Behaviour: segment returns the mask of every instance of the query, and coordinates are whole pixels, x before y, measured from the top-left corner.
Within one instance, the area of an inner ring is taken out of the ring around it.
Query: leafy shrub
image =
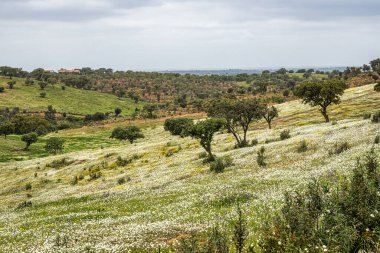
[[[229,240],[228,236],[225,231],[225,229],[221,228],[217,223],[212,229],[208,236],[207,242],[207,246],[208,248],[207,252],[224,253],[229,253]]]
[[[126,181],[124,177],[120,178],[117,180],[117,182],[120,186],[121,185],[125,183]]]
[[[378,111],[375,113],[374,114],[372,118],[372,122],[375,123],[380,123],[380,111]]]
[[[3,93],[5,89],[4,87],[0,86],[0,93]]]
[[[50,163],[46,164],[46,167],[54,168],[57,169],[65,167],[73,163],[73,161],[70,161],[66,159],[68,158],[63,158],[61,159],[55,160]]]
[[[236,211],[237,215],[235,222],[234,220],[234,223],[233,238],[232,238],[235,245],[236,252],[238,253],[242,253],[248,236],[247,223],[240,206],[239,204]]]
[[[193,120],[188,118],[172,118],[174,119],[169,119],[165,120],[164,127],[165,131],[169,131],[172,135],[178,135],[182,137],[186,136],[185,135],[185,130],[189,128],[189,127],[193,125]]]
[[[378,82],[374,87],[374,91],[380,92],[380,82]]]
[[[89,175],[91,177],[89,179],[90,181],[95,180],[101,177],[102,175],[102,174],[99,170],[98,172],[94,172]]]
[[[264,167],[267,165],[265,160],[266,160],[265,152],[265,148],[266,147],[262,146],[257,153],[257,163],[259,166]]]
[[[123,158],[120,156],[117,157],[116,165],[122,167],[127,165],[133,161],[130,159]]]
[[[259,141],[258,143],[258,139],[253,139],[251,142],[251,146],[255,146],[258,145]]]
[[[220,173],[224,171],[224,169],[233,165],[233,160],[231,157],[227,156],[223,157],[217,158],[210,164],[210,171],[214,171],[216,173]]]
[[[363,118],[364,120],[372,118],[371,117],[371,113],[365,113],[363,116]]]
[[[113,130],[111,135],[110,138],[115,138],[119,140],[128,140],[132,145],[133,143],[133,142],[139,138],[144,138],[144,136],[141,132],[141,129],[136,126],[128,126],[126,127],[117,127]]]
[[[64,140],[61,139],[56,137],[52,137],[46,141],[45,150],[45,151],[50,153],[57,154],[57,153],[62,151],[63,150]]]
[[[352,177],[341,182],[339,186],[322,183],[315,180],[309,183],[306,189],[300,189],[293,192],[287,192],[284,197],[284,204],[281,210],[270,223],[263,225],[263,239],[260,243],[263,252],[303,252],[306,247],[312,252],[330,251],[335,252],[376,252],[379,246],[380,236],[380,215],[378,211],[380,207],[379,183],[380,179],[379,167],[374,149],[365,155],[365,161],[354,166]]]
[[[101,112],[97,112],[94,114],[87,114],[84,119],[86,122],[93,121],[101,121],[107,119],[107,115]]]
[[[349,143],[345,141],[345,142],[338,143],[336,142],[333,147],[333,148],[329,150],[329,155],[337,155],[343,153],[343,152],[348,150],[350,147]]]
[[[308,145],[306,141],[304,140],[302,140],[297,148],[297,152],[302,153],[302,152],[306,152],[308,149]]]
[[[280,134],[280,139],[282,140],[289,139],[291,137],[290,132],[290,131],[286,129],[287,130],[283,130]]]
[[[41,98],[45,98],[46,96],[46,92],[44,91],[42,92],[40,92],[40,96]]]

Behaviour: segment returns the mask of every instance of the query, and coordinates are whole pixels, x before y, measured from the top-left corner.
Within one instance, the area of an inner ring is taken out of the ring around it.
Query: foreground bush
[[[364,163],[358,163],[354,168],[351,178],[342,182],[338,187],[330,187],[315,180],[309,184],[306,190],[285,193],[283,209],[272,222],[264,226],[264,235],[260,246],[264,252],[319,252],[323,251],[336,252],[378,252],[380,245],[380,204],[380,177],[379,168],[375,151],[371,150],[365,157]]]
[[[280,139],[282,140],[289,139],[291,137],[290,132],[289,130],[283,130],[280,134]]]
[[[46,142],[45,148],[46,152],[54,154],[58,154],[57,153],[62,151],[63,150],[64,140],[61,139],[56,137],[49,138]]]

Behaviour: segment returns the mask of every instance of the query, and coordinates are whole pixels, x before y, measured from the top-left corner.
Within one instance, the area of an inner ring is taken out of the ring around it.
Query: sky
[[[90,67],[94,68],[107,67],[119,70],[160,70],[266,68],[287,67],[358,66],[380,56],[380,0],[202,0],[0,0],[0,64],[20,67],[29,70],[39,67],[50,69]]]

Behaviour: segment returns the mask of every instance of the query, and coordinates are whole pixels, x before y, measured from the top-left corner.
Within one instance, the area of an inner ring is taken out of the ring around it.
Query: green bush
[[[126,181],[124,177],[120,178],[117,180],[117,182],[120,186],[121,185],[125,183]]]
[[[32,188],[32,184],[31,183],[27,183],[25,186],[25,190],[31,190]]]
[[[40,93],[40,97],[43,98],[47,97],[46,96],[46,92],[44,91]]]
[[[133,161],[130,159],[123,158],[120,156],[117,157],[116,165],[122,167],[127,165]]]
[[[172,118],[174,119],[169,119],[165,120],[164,127],[165,131],[169,131],[172,135],[178,135],[184,138],[186,129],[193,125],[193,120],[188,118]]]
[[[215,172],[216,173],[220,173],[224,171],[225,169],[225,168],[229,167],[233,165],[233,160],[231,157],[227,156],[223,157],[217,158],[210,164],[210,170]]]
[[[57,153],[62,151],[63,150],[64,140],[61,139],[56,137],[52,137],[46,141],[45,150],[50,153],[57,154]]]
[[[255,146],[259,144],[257,143],[259,143],[257,139],[253,139],[251,142],[251,146]]]
[[[283,130],[280,134],[280,139],[282,140],[289,139],[291,137],[290,132],[289,130]]]
[[[375,123],[380,123],[380,111],[377,111],[372,117],[372,122]]]
[[[303,252],[307,248],[309,252],[377,252],[380,239],[380,215],[378,211],[380,207],[380,172],[375,152],[373,148],[365,157],[364,162],[358,163],[353,169],[353,173],[350,179],[344,179],[337,187],[334,182],[322,182],[315,180],[309,183],[306,189],[300,189],[293,192],[287,192],[284,197],[284,204],[280,212],[276,214],[271,222],[263,224],[263,234],[260,244],[262,252]]]
[[[265,167],[267,164],[265,160],[266,160],[265,152],[265,148],[266,147],[262,146],[257,153],[257,164],[261,167]]]
[[[4,87],[0,86],[0,93],[3,93],[5,89]]]
[[[374,144],[379,144],[380,142],[380,135],[377,135],[374,140]]]

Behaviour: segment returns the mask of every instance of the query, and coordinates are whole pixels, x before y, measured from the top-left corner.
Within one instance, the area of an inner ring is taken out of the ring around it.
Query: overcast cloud
[[[108,67],[125,70],[208,69],[308,66],[335,66],[360,65],[380,56],[380,35],[379,31],[380,17],[380,0],[363,0],[359,1],[345,0],[206,0],[34,0],[0,0],[0,65],[9,65],[22,67],[29,69],[40,67],[56,69],[62,67],[71,68],[87,66],[94,67]]]

